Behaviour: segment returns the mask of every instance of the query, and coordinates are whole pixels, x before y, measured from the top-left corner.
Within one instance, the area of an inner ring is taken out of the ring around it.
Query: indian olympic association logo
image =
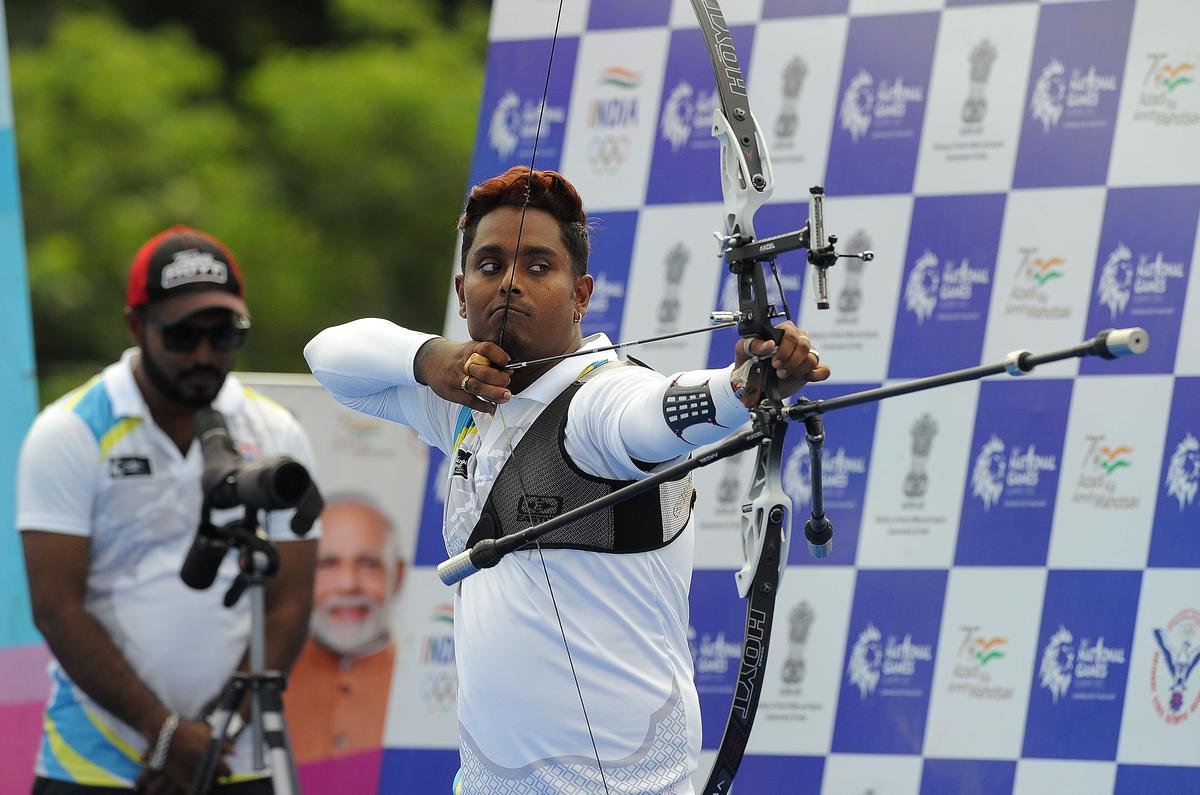
[[[1153,632],[1156,645],[1151,663],[1150,681],[1153,707],[1157,715],[1169,725],[1180,725],[1200,708],[1200,688],[1194,687],[1193,674],[1200,665],[1200,610],[1186,609],[1173,617],[1164,629],[1156,628]]]
[[[594,174],[601,176],[612,176],[619,172],[626,161],[631,148],[631,142],[628,134],[618,133],[600,133],[593,135],[588,145],[587,158]]]
[[[1200,442],[1189,431],[1178,444],[1170,459],[1164,484],[1170,497],[1174,497],[1178,502],[1180,511],[1193,504],[1200,489]]]
[[[672,152],[677,152],[689,143],[694,130],[708,127],[713,111],[719,101],[716,88],[710,93],[698,91],[686,80],[680,80],[672,90],[664,102],[660,124],[661,135],[671,144]]]
[[[1097,295],[1101,304],[1109,308],[1113,319],[1125,310],[1131,297],[1134,275],[1132,261],[1132,254],[1129,248],[1122,243],[1118,243],[1117,247],[1111,252],[1102,268],[1097,287]]]
[[[457,680],[453,634],[453,606],[449,603],[443,603],[435,606],[428,620],[428,626],[420,647],[419,658],[423,670],[419,687],[420,699],[427,712],[434,714],[445,714],[455,711],[457,695]]]
[[[866,627],[858,636],[849,656],[847,671],[850,683],[859,689],[861,700],[874,693],[881,677],[883,657],[882,633],[870,622]]]
[[[1071,630],[1060,623],[1058,630],[1052,634],[1042,652],[1038,673],[1039,685],[1050,691],[1053,704],[1073,693],[1072,698],[1093,701],[1114,701],[1117,694],[1105,688],[1113,668],[1127,665],[1127,648],[1107,646],[1102,635],[1094,640],[1082,636],[1077,642]]]
[[[1066,80],[1064,64],[1053,58],[1042,70],[1034,86],[1029,106],[1034,118],[1042,123],[1044,131],[1048,133],[1051,129],[1057,126],[1063,113],[1066,94]]]
[[[993,434],[989,440],[981,446],[975,460],[971,478],[973,496],[980,498],[986,511],[997,504],[1004,491],[1004,480],[1007,466],[1005,456],[1006,449],[1003,441]]]
[[[907,310],[917,315],[918,324],[923,324],[932,314],[936,307],[940,282],[939,258],[927,248],[917,261],[906,282],[905,291],[905,305]]]
[[[839,117],[842,128],[850,133],[855,144],[869,130],[872,120],[875,100],[874,77],[864,69],[860,70],[845,89],[839,112]]]
[[[601,71],[597,82],[604,91],[604,95],[594,97],[589,104],[587,115],[587,127],[594,131],[588,145],[587,158],[594,173],[598,175],[612,175],[618,172],[627,159],[631,148],[631,137],[626,131],[638,126],[640,117],[639,97],[632,93],[641,85],[642,75],[637,71],[618,66],[610,66]]]

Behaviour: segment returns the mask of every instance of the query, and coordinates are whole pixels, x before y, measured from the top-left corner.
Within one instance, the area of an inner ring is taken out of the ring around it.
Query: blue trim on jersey
[[[471,410],[469,407],[464,406],[460,411],[454,431],[453,438],[457,440],[465,429],[475,424]]]
[[[104,379],[98,379],[72,409],[82,419],[91,431],[98,443],[102,440],[104,436],[119,420],[114,413]]]
[[[73,750],[89,762],[102,769],[114,777],[132,782],[142,773],[142,767],[114,745],[96,726],[85,712],[85,707],[75,698],[73,685],[60,670],[55,670],[54,675],[57,692],[54,701],[47,707],[47,717],[52,719],[63,741]],[[63,768],[63,776],[70,780],[76,779]],[[48,743],[44,738],[43,751],[50,751]],[[55,757],[54,762],[61,767],[61,763]],[[53,759],[53,752],[48,754]]]

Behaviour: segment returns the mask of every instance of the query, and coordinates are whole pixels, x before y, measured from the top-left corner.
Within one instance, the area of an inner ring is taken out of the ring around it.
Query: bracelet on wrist
[[[146,765],[147,769],[154,771],[161,771],[165,766],[171,743],[180,719],[178,713],[173,712],[168,715],[159,731],[155,744]]]

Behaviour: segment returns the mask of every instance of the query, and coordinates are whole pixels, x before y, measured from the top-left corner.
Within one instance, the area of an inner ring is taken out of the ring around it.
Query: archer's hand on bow
[[[448,401],[460,404],[484,413],[494,414],[498,404],[506,403],[512,396],[508,387],[512,377],[510,372],[500,369],[510,361],[509,355],[495,343],[473,341],[457,343],[441,338],[430,339],[421,347],[414,363],[414,373],[418,381],[430,387],[434,393]]]
[[[789,320],[776,327],[784,332],[778,347],[774,341],[748,337],[739,339],[735,347],[735,372],[752,357],[762,360],[769,366],[774,367],[780,385],[780,397],[785,398],[798,393],[805,384],[827,380],[831,373],[829,367],[820,363],[820,357],[805,332],[799,329]],[[734,383],[735,392],[742,389],[741,399],[744,405],[751,408],[758,402],[761,390],[761,378],[749,377],[746,383]]]

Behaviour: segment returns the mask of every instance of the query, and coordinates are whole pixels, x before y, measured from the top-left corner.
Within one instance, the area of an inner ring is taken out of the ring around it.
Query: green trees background
[[[416,328],[441,329],[454,244],[454,224],[464,194],[482,83],[488,9],[486,0],[269,0],[190,3],[139,1],[7,0],[14,110],[42,403],[50,401],[116,357],[129,343],[121,320],[127,264],[145,238],[174,222],[209,230],[231,247],[244,272],[255,327],[238,364],[241,370],[304,371],[301,347],[319,328],[363,315],[387,316]]]

